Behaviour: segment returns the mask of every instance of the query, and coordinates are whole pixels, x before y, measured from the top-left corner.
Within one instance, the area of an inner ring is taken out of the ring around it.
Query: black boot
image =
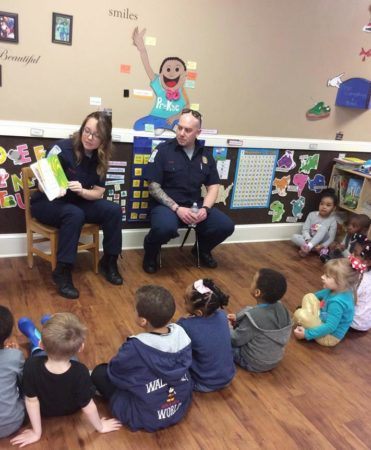
[[[145,253],[142,265],[144,271],[149,274],[153,274],[153,273],[157,272],[158,268],[157,261],[157,255],[154,256],[149,254],[146,251]]]
[[[144,250],[145,252],[142,265],[144,271],[149,274],[152,274],[158,271],[158,266],[157,261],[159,252],[161,247],[157,245],[155,246],[151,245],[147,243],[147,235],[144,240]]]
[[[71,271],[72,267],[72,264],[58,262],[56,269],[52,273],[52,278],[58,289],[58,293],[62,296],[69,299],[77,299],[79,296],[79,291],[75,288],[73,284]]]
[[[199,257],[201,265],[205,267],[211,268],[213,269],[217,267],[217,262],[213,257],[210,251],[209,252],[205,252],[199,249]],[[197,257],[197,249],[195,245],[194,245],[191,251],[192,255],[196,257]]]
[[[119,273],[117,263],[118,255],[112,255],[104,254],[99,263],[99,270],[102,275],[112,284],[117,285],[123,285],[123,279]]]

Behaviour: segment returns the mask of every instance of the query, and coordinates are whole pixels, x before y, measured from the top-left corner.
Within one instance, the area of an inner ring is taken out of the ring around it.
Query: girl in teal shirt
[[[353,291],[359,278],[359,273],[352,266],[351,261],[347,258],[341,258],[328,261],[325,266],[325,272],[321,278],[324,289],[318,291],[314,294],[306,294],[303,298],[302,303],[302,307],[296,310],[294,314],[294,321],[297,325],[294,330],[294,334],[297,339],[316,340],[320,345],[332,347],[339,343],[343,338],[348,330],[353,319],[354,313],[354,302]]]

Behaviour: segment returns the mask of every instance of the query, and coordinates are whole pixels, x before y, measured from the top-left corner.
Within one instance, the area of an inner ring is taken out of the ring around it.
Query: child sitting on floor
[[[228,314],[228,318],[232,326],[231,337],[234,354],[234,361],[245,369],[254,372],[265,372],[275,368],[284,356],[285,347],[289,340],[292,326],[289,312],[280,300],[286,292],[287,286],[285,277],[280,273],[272,269],[262,268],[255,275],[251,285],[250,292],[258,304],[254,306],[247,306],[237,314]]]
[[[356,238],[356,244],[355,244],[353,265],[357,264],[357,258],[359,262],[358,269],[361,275],[357,286],[356,295],[356,300],[354,317],[350,328],[360,331],[366,331],[371,329],[371,241],[364,235],[358,234]]]
[[[296,310],[294,314],[294,321],[297,325],[294,330],[294,334],[297,339],[315,340],[321,345],[329,347],[335,346],[343,339],[349,328],[354,316],[354,302],[353,291],[359,278],[359,274],[352,266],[348,258],[341,258],[328,261],[325,265],[325,273],[321,277],[324,289],[312,294],[306,294],[303,298],[302,303],[302,307]]]
[[[12,332],[14,321],[12,314],[7,307],[0,305],[0,366],[1,370],[0,381],[0,438],[7,437],[19,429],[23,422],[25,414],[24,403],[20,396],[19,387],[23,370],[24,360],[23,354],[19,349],[17,344],[7,341]]]
[[[348,221],[347,228],[347,232],[344,238],[341,243],[337,242],[334,242],[330,245],[328,254],[322,254],[321,259],[324,263],[325,262],[330,259],[345,257],[347,257],[353,252],[356,240],[354,235],[359,234],[366,235],[368,229],[370,225],[370,219],[367,215],[363,214],[352,214]]]
[[[175,303],[171,293],[161,286],[147,285],[138,289],[135,295],[136,305],[136,324],[145,331],[128,338],[114,358],[108,364],[101,364],[94,369],[92,375],[92,381],[105,399],[109,401],[112,412],[122,423],[127,425],[134,431],[141,429],[152,432],[162,429],[179,422],[185,415],[191,402],[192,394],[192,381],[189,374],[189,369],[192,362],[191,340],[181,326],[169,322],[175,313]]]
[[[60,416],[72,414],[81,409],[98,432],[105,433],[117,430],[121,425],[117,420],[100,418],[95,404],[93,400],[94,390],[87,367],[78,361],[71,359],[75,354],[83,350],[86,331],[86,327],[82,325],[74,314],[68,313],[57,313],[44,323],[41,334],[40,348],[35,348],[31,356],[25,363],[23,378],[23,388],[27,412],[31,423],[31,429],[26,429],[11,440],[12,445],[24,446],[36,442],[41,438],[42,430],[41,417]],[[35,326],[30,319],[22,318],[19,323],[22,332],[27,331],[27,337],[31,338],[31,344],[35,347],[35,338],[39,333]]]
[[[185,307],[190,316],[186,318],[182,318],[177,322],[186,332],[191,339],[192,351],[192,364],[190,372],[194,382],[194,390],[202,392],[209,392],[224,388],[230,384],[235,374],[235,369],[233,358],[227,315],[219,309],[228,305],[229,296],[225,294],[209,279],[199,279],[186,289],[185,298]]]
[[[338,201],[334,189],[326,189],[321,193],[320,200],[319,210],[311,212],[308,215],[303,226],[301,234],[294,234],[291,239],[293,243],[299,247],[299,255],[303,257],[307,256],[311,251],[315,251],[320,254],[326,253],[327,255],[329,245],[334,241],[337,229],[337,221],[334,213]]]

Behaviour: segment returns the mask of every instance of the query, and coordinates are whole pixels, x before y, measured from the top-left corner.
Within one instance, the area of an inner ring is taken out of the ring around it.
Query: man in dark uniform
[[[230,218],[213,206],[217,198],[220,181],[213,156],[211,150],[205,149],[197,139],[201,131],[201,114],[194,110],[184,109],[180,117],[175,139],[160,144],[153,152],[146,168],[145,177],[149,183],[149,191],[152,198],[151,219],[151,229],[144,241],[144,252],[143,269],[148,273],[153,273],[157,271],[157,259],[161,246],[173,238],[178,237],[178,228],[183,225],[196,225],[199,241],[200,260],[203,265],[210,268],[216,268],[217,264],[210,251],[234,232],[234,224]],[[207,193],[205,197],[201,197],[201,185],[206,185]],[[192,205],[196,202],[199,208],[197,213],[191,211]],[[195,254],[195,248],[191,251]]]

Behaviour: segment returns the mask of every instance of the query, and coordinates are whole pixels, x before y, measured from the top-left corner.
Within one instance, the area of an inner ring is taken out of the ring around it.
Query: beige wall
[[[147,49],[155,73],[166,56],[178,56],[187,61],[196,61],[198,76],[195,89],[187,89],[191,102],[198,103],[205,117],[204,128],[216,128],[222,134],[333,139],[337,130],[343,131],[345,140],[371,141],[370,112],[335,107],[336,88],[327,87],[327,79],[345,71],[344,79],[355,77],[371,78],[371,57],[362,62],[359,53],[362,48],[371,49],[371,34],[361,31],[369,19],[368,8],[370,0],[230,0],[189,0],[185,2],[158,0],[121,1],[53,0],[2,0],[0,10],[19,13],[19,45],[0,42],[0,56],[5,49],[12,56],[41,55],[38,64],[25,64],[0,58],[3,85],[0,89],[0,120],[8,120],[78,124],[86,114],[96,108],[89,105],[89,96],[101,96],[104,106],[113,108],[114,127],[130,129],[135,119],[149,114],[153,101],[122,97],[123,89],[149,89],[148,80],[136,49],[131,43],[131,35],[135,26],[147,28],[147,35],[157,37],[157,45]],[[72,47],[51,43],[51,23],[52,11],[74,16]],[[305,117],[305,111],[321,99],[333,107],[330,118],[310,123]],[[109,9],[126,10],[138,16],[138,21],[109,17]],[[133,67],[130,76],[119,72],[120,64],[129,64]]]

